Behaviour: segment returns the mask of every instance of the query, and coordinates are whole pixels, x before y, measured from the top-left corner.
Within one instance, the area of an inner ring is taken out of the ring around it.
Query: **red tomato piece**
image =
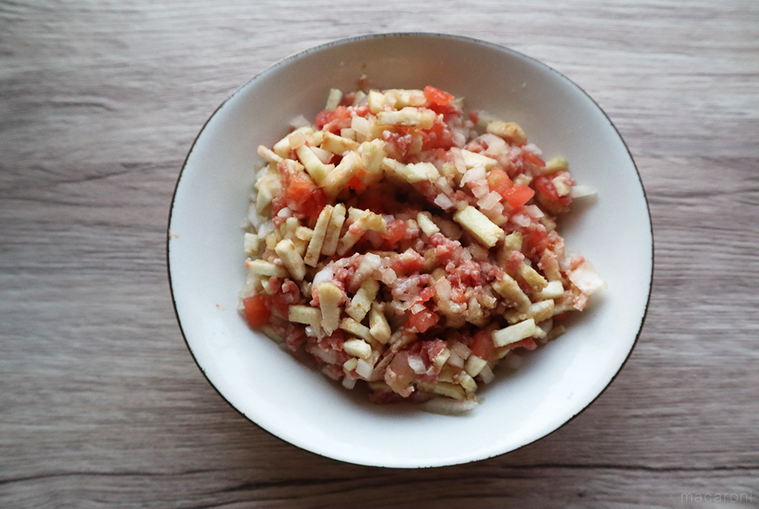
[[[422,150],[425,151],[433,149],[450,149],[453,145],[453,136],[451,131],[447,127],[445,123],[436,120],[430,129],[422,131]]]
[[[321,110],[316,116],[315,120],[315,124],[318,129],[322,129],[330,120],[333,112],[326,110]]]
[[[259,295],[256,295],[243,299],[243,304],[246,317],[249,325],[253,327],[267,323],[269,321],[271,314],[267,300],[264,296]]]
[[[525,149],[522,153],[524,160],[533,164],[539,167],[545,167],[546,163],[538,156],[526,150]]]
[[[386,240],[391,245],[395,244],[401,240],[405,235],[407,227],[405,220],[400,219],[396,219],[387,223],[387,233],[382,234],[382,238]]]
[[[510,191],[514,186],[512,181],[504,170],[500,168],[492,168],[487,177],[488,184],[491,190],[499,193],[502,197],[507,198]]]
[[[315,189],[303,204],[302,207],[303,213],[310,218],[317,218],[325,206],[327,201],[325,193],[320,189]]]
[[[439,316],[427,308],[426,308],[418,313],[411,314],[405,326],[405,328],[408,332],[423,333],[425,332],[435,325],[439,320]]]
[[[482,359],[488,361],[493,357],[495,350],[495,346],[492,337],[492,332],[485,330],[481,330],[474,335],[473,342],[469,346],[473,354]]]
[[[514,208],[520,207],[528,202],[534,195],[535,191],[529,187],[521,185],[515,185],[509,189],[505,196],[509,204]]]
[[[430,86],[426,86],[424,90],[424,95],[427,100],[431,102],[439,105],[444,106],[454,99],[454,96],[440,89]]]
[[[532,337],[529,337],[517,342],[510,345],[512,349],[521,347],[529,350],[533,350],[537,348],[537,345]]]
[[[289,201],[293,201],[299,204],[304,203],[310,196],[313,191],[313,187],[311,183],[304,178],[297,176],[293,176],[290,180],[288,187],[286,189],[286,199]]]
[[[535,185],[539,192],[541,192],[547,198],[558,203],[563,206],[567,206],[571,201],[571,195],[559,196],[555,186],[550,178],[544,175],[540,175],[535,178]]]

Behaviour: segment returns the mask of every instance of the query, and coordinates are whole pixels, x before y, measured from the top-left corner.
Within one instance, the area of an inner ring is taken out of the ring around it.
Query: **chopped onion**
[[[294,129],[310,125],[310,123],[303,115],[299,115],[291,120],[288,124]]]
[[[523,211],[528,215],[533,218],[538,219],[544,216],[544,214],[541,210],[540,208],[535,205],[528,205],[523,207]]]
[[[472,187],[472,194],[479,199],[480,199],[487,195],[491,191],[486,181],[477,181]]]
[[[258,233],[259,237],[263,238],[267,236],[267,235],[275,230],[275,225],[274,227],[273,221],[269,220],[263,224],[258,228]]]
[[[518,226],[525,227],[529,226],[531,223],[530,217],[523,213],[519,213],[511,216],[511,221]]]
[[[591,295],[606,288],[606,283],[597,273],[590,262],[585,261],[576,269],[568,274],[569,280],[575,285],[586,295]]]
[[[326,150],[322,149],[318,147],[308,147],[317,157],[323,164],[328,164],[331,159],[334,155],[332,153]]]
[[[288,218],[292,216],[292,212],[288,207],[284,207],[278,212],[277,216],[283,218]]]
[[[337,357],[336,352],[330,350],[326,350],[322,348],[317,346],[311,350],[312,353],[327,364],[336,364],[338,361]]]
[[[436,187],[446,194],[453,194],[453,190],[450,185],[447,179],[446,178],[441,176],[436,181]]]
[[[494,206],[500,202],[502,198],[500,194],[494,191],[491,191],[486,195],[479,200],[477,204],[481,209],[485,209],[492,210]]]
[[[478,406],[478,402],[474,401],[457,401],[443,397],[436,397],[427,401],[421,405],[424,410],[431,413],[446,415],[459,415],[470,411]]]
[[[260,231],[262,225],[266,219],[259,215],[257,211],[255,203],[251,203],[251,205],[249,208],[247,216],[248,221],[252,224],[256,231]]]
[[[342,382],[343,387],[350,390],[354,388],[356,384],[357,379],[352,378],[347,376],[344,376]]]
[[[351,128],[358,133],[359,133],[366,137],[370,137],[370,123],[366,118],[358,116],[353,116],[351,122]]]
[[[365,379],[369,379],[373,371],[372,365],[362,359],[359,359],[355,370],[358,375]]]
[[[397,278],[397,274],[393,269],[389,268],[382,268],[381,271],[382,282],[386,284],[386,285],[390,285],[395,282]]]
[[[317,272],[313,279],[312,286],[314,287],[319,284],[324,282],[328,282],[332,280],[333,276],[333,270],[331,262],[321,270]]]
[[[464,360],[458,355],[455,352],[451,351],[451,354],[447,362],[449,364],[454,367],[460,368],[464,368]]]
[[[486,170],[484,166],[476,166],[467,171],[462,178],[460,184],[463,188],[463,185],[471,181],[482,180],[486,178]]]
[[[380,256],[374,253],[365,254],[362,262],[366,262],[372,269],[380,269],[382,262]]]
[[[409,365],[413,371],[417,374],[421,374],[426,373],[427,369],[421,356],[417,354],[409,354],[407,358]]]
[[[414,314],[417,314],[424,310],[426,307],[423,303],[419,302],[417,302],[410,307],[410,311]]]
[[[571,198],[579,198],[593,196],[597,195],[597,191],[595,188],[585,185],[576,185],[572,187],[571,194]]]
[[[443,194],[440,194],[435,198],[434,203],[443,209],[448,209],[452,207],[453,203],[450,198]]]
[[[455,354],[465,360],[468,358],[471,353],[471,349],[462,343],[456,342],[451,348],[451,353]]]
[[[538,156],[542,155],[542,151],[538,146],[533,143],[529,143],[525,145],[524,144],[523,149],[532,153]]]
[[[480,371],[479,375],[484,383],[487,384],[491,383],[494,380],[495,376],[492,370],[489,365],[487,365]]]

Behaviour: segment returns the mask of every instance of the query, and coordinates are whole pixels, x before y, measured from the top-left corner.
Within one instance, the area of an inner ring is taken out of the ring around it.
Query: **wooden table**
[[[759,4],[753,1],[551,2],[494,2],[466,9],[463,3],[383,1],[368,5],[342,1],[220,3],[200,0],[165,3],[131,0],[116,2],[0,2],[0,494],[0,507],[416,507],[759,507],[759,130]],[[415,471],[368,468],[339,463],[297,449],[251,424],[226,404],[203,377],[187,351],[174,316],[166,274],[166,225],[175,179],[195,135],[216,106],[239,85],[271,63],[295,51],[346,36],[387,31],[436,31],[471,36],[510,47],[548,63],[587,90],[613,119],[637,161],[649,199],[655,235],[656,269],[650,310],[637,347],[616,381],[592,407],[553,435],[516,452],[470,465]]]

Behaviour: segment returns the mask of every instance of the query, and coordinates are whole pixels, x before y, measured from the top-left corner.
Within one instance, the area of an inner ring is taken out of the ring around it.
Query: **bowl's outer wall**
[[[623,140],[604,113],[579,87],[545,65],[508,49],[469,39],[429,34],[391,34],[339,41],[294,55],[272,66],[238,89],[210,118],[190,152],[178,182],[171,214],[169,250],[170,279],[178,317],[190,350],[208,379],[236,409],[271,433],[312,452],[352,463],[405,468],[449,465],[481,459],[511,451],[551,433],[591,403],[611,381],[629,355],[641,327],[649,297],[652,268],[652,240],[650,218],[640,178]],[[575,181],[598,188],[598,195],[559,223],[569,249],[581,251],[610,285],[582,315],[573,319],[568,334],[526,356],[525,365],[515,373],[500,372],[495,382],[483,389],[484,403],[467,416],[451,417],[429,414],[404,405],[378,408],[369,404],[361,391],[347,391],[315,370],[308,370],[262,335],[250,330],[236,311],[237,295],[244,281],[241,222],[246,213],[259,144],[270,145],[286,134],[288,122],[299,114],[311,118],[323,107],[329,87],[351,91],[364,73],[376,88],[421,88],[432,85],[465,97],[468,109],[484,110],[496,117],[520,123],[534,143],[542,148],[546,159],[560,154],[568,158]]]

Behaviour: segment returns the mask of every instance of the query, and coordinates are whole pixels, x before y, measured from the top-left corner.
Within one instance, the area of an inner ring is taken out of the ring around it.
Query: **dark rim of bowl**
[[[262,430],[300,450],[334,461],[371,467],[402,470],[428,468],[441,468],[487,460],[508,454],[528,446],[553,434],[568,424],[590,407],[612,384],[627,363],[639,340],[648,313],[653,286],[654,270],[654,235],[649,202],[638,167],[627,144],[610,118],[600,105],[581,87],[563,74],[537,59],[501,45],[466,36],[429,32],[398,32],[373,34],[349,37],[328,42],[299,51],[281,59],[265,68],[236,89],[211,113],[194,139],[180,170],[173,193],[169,212],[166,242],[166,251],[167,273],[174,312],[184,341],[194,361],[210,385],[231,408]],[[555,74],[567,83],[583,93],[596,107],[602,113],[621,141],[634,167],[642,190],[647,212],[651,239],[651,273],[648,285],[648,294],[638,330],[632,345],[626,357],[604,388],[584,407],[553,430],[544,435],[505,452],[494,454],[478,459],[459,461],[452,464],[392,467],[341,460],[295,445],[264,428],[230,402],[211,381],[195,355],[184,331],[177,307],[171,275],[170,259],[171,223],[177,191],[184,171],[198,141],[208,124],[225,105],[241,91],[266,75],[296,59],[301,58],[311,53],[322,51],[328,48],[352,43],[360,40],[403,37],[426,37],[432,39],[441,38],[461,41],[483,46],[529,60]]]

